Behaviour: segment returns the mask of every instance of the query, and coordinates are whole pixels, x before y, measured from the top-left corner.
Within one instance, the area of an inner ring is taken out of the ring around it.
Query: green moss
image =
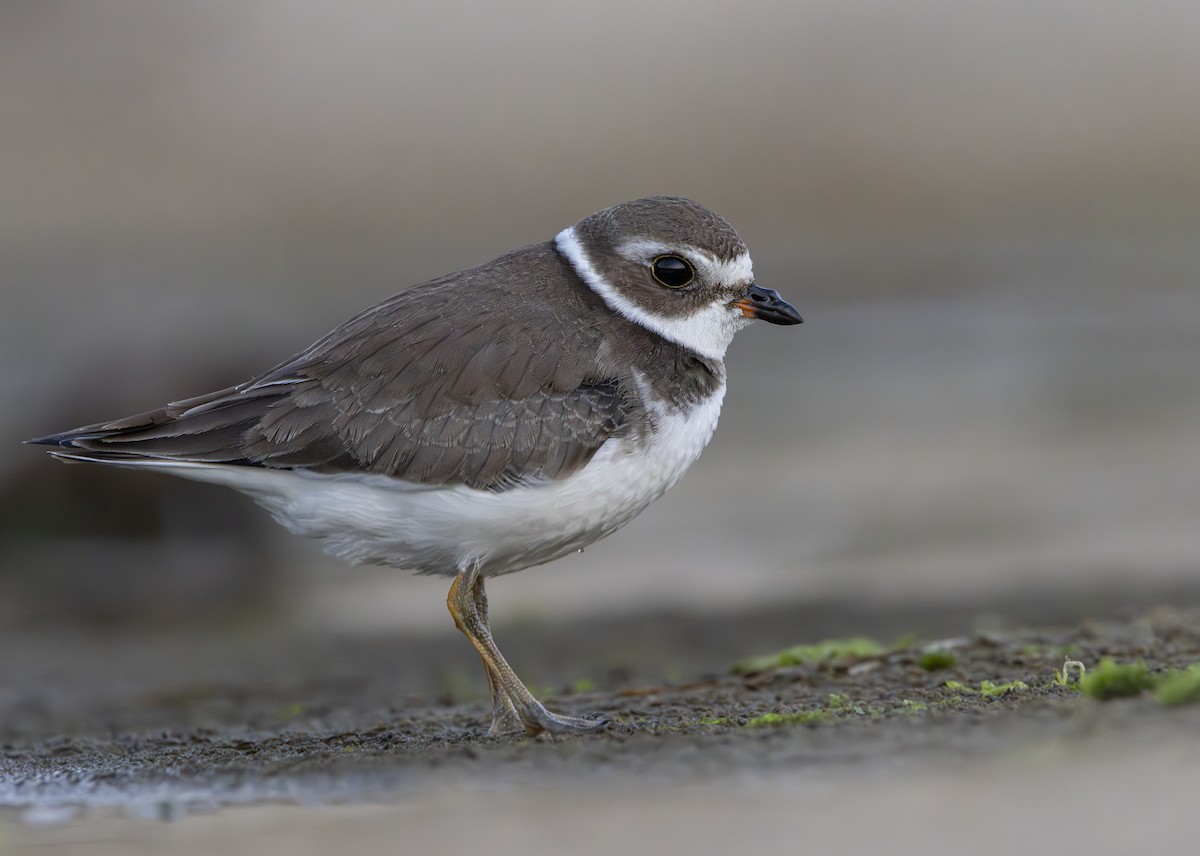
[[[943,685],[948,689],[963,693],[979,694],[984,699],[995,698],[1016,692],[1028,689],[1028,685],[1018,680],[997,684],[987,680],[981,681],[978,691],[958,681],[949,680]]]
[[[860,715],[864,713],[862,707],[847,696],[835,693],[829,694],[829,710],[839,712]]]
[[[955,667],[958,662],[957,656],[952,651],[938,650],[926,652],[920,656],[917,662],[918,666],[927,671],[933,671],[947,669]]]
[[[1090,697],[1102,700],[1135,695],[1152,686],[1153,681],[1143,663],[1133,663],[1119,664],[1110,659],[1104,659],[1095,667],[1087,672],[1079,682],[1080,690]]]
[[[1028,689],[1028,685],[1021,681],[1017,680],[999,684],[995,684],[990,681],[985,680],[980,682],[980,694],[982,698],[995,698]]]
[[[914,713],[928,710],[928,705],[924,703],[909,699],[902,699],[903,712],[908,713]]]
[[[1110,659],[1104,659],[1090,671],[1085,670],[1082,663],[1068,660],[1061,672],[1056,671],[1056,684],[1064,686],[1073,686],[1090,697],[1101,700],[1133,696],[1149,690],[1157,702],[1169,706],[1200,702],[1200,662],[1183,669],[1171,669],[1162,674],[1152,675],[1143,663],[1117,663]],[[1069,667],[1078,667],[1080,674],[1078,683],[1070,682]]]
[[[582,678],[575,681],[571,688],[573,693],[587,693],[593,691],[595,688],[595,683],[591,680],[586,678]]]
[[[828,663],[851,658],[859,659],[878,656],[886,652],[886,648],[875,640],[864,637],[849,637],[851,638],[826,640],[815,644],[794,646],[771,655],[748,658],[735,664],[732,671],[737,674],[747,674],[796,665]]]
[[[1200,702],[1200,662],[1183,669],[1173,669],[1154,679],[1152,693],[1157,702],[1170,706]]]
[[[828,710],[811,710],[797,711],[789,713],[769,713],[753,718],[746,723],[746,727],[771,727],[775,726],[797,724],[814,725],[821,722],[826,722],[833,718]]]
[[[839,714],[859,716],[864,716],[868,713],[859,703],[855,702],[847,696],[832,692],[829,696],[829,711]]]

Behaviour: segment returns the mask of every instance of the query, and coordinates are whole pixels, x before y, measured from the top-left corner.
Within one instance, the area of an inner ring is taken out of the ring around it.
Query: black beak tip
[[[777,291],[754,285],[747,292],[747,300],[751,303],[753,317],[778,325],[793,325],[803,323],[803,319],[795,308],[782,298]]]
[[[781,319],[774,322],[783,325],[794,325],[803,323],[803,319],[797,311],[789,304],[785,304],[780,309]]]

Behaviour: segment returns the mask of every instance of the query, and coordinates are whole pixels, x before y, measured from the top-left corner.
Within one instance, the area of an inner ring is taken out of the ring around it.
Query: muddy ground
[[[1093,668],[1104,658],[1144,662],[1152,673],[1200,662],[1200,611],[1186,607],[1189,593],[1156,593],[1157,607],[1128,592],[1091,605],[1066,592],[1019,601],[909,608],[861,603],[819,603],[723,616],[646,615],[563,624],[497,625],[498,640],[518,670],[554,710],[603,714],[613,721],[605,734],[580,738],[488,738],[482,677],[466,642],[451,632],[421,636],[316,638],[287,628],[102,635],[48,629],[5,633],[0,711],[0,850],[148,852],[159,847],[261,853],[265,835],[290,852],[320,852],[334,829],[339,843],[481,840],[474,824],[491,823],[498,852],[530,848],[529,829],[546,832],[551,816],[578,829],[607,817],[590,842],[625,831],[647,844],[667,832],[670,817],[694,833],[726,819],[693,842],[693,851],[716,849],[732,824],[744,833],[719,846],[771,842],[800,829],[778,823],[809,806],[824,805],[802,824],[811,842],[874,834],[900,822],[881,820],[925,786],[930,792],[905,814],[948,830],[983,810],[964,832],[1040,822],[1079,843],[1081,810],[1097,832],[1097,797],[1071,802],[1099,780],[1133,812],[1142,800],[1183,825],[1200,783],[1200,704],[1165,706],[1148,694],[1102,703],[1054,680],[1067,655]],[[793,645],[862,634],[878,641],[883,650],[737,674],[736,663]],[[1185,829],[1160,822],[1144,832],[1164,846]],[[856,804],[881,819],[879,828],[847,810]],[[897,838],[862,843],[905,852]],[[1014,799],[1028,803],[1023,815],[998,807]],[[936,648],[953,653],[940,663],[921,657]],[[986,801],[955,802],[999,788]],[[1092,845],[1123,841],[1105,832]]]

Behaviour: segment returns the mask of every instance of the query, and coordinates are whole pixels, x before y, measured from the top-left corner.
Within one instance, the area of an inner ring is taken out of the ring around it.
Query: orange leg
[[[519,725],[531,736],[544,732],[555,734],[584,734],[596,732],[607,724],[607,720],[564,716],[549,712],[534,697],[520,680],[501,654],[492,637],[487,618],[487,603],[482,576],[476,563],[458,572],[447,596],[447,605],[457,627],[471,642],[483,661],[492,695],[493,709],[492,734],[506,733]]]
[[[495,736],[524,731],[524,726],[508,694],[503,690],[486,658],[481,656],[485,671],[492,703],[492,718],[488,735]],[[481,579],[478,585],[473,591],[474,606],[481,626],[490,632],[487,597]],[[456,625],[462,629],[456,615]],[[451,607],[452,615],[455,608]]]

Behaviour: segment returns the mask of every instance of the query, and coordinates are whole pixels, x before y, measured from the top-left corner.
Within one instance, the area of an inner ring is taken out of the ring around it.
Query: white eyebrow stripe
[[[752,262],[748,252],[743,252],[732,259],[722,260],[707,252],[695,247],[687,246],[680,247],[645,238],[633,238],[623,242],[616,247],[617,254],[630,261],[637,262],[649,257],[667,254],[679,254],[684,256],[696,266],[705,268],[715,281],[727,284],[736,284],[744,282],[752,282],[754,278]]]
[[[743,252],[732,259],[714,262],[714,272],[718,281],[729,284],[754,281],[753,265],[749,253]]]

